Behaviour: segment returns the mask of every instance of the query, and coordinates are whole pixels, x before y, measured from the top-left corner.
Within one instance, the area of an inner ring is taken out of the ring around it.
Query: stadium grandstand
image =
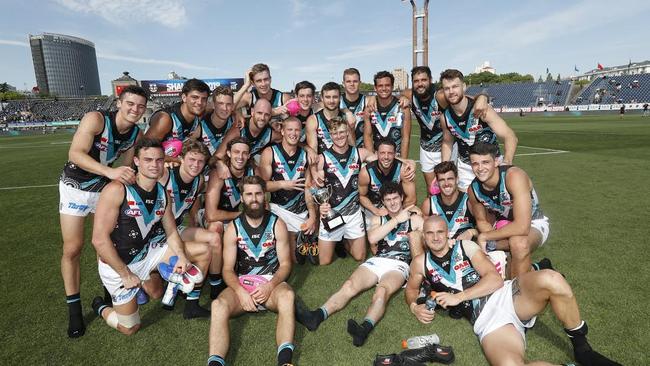
[[[3,102],[0,111],[0,121],[5,122],[44,122],[59,121],[80,120],[83,115],[89,111],[109,109],[113,101],[112,97],[101,96],[103,97],[81,98],[34,99],[14,100]]]
[[[490,96],[491,103],[495,108],[510,107],[528,107],[546,105],[565,105],[569,94],[571,82],[567,80],[562,81],[517,83],[505,84],[498,84],[479,86],[469,86],[466,92],[470,95],[475,95],[483,92]]]

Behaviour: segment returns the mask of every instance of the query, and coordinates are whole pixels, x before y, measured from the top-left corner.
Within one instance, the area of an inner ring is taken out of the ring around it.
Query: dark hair
[[[394,140],[387,137],[382,137],[376,142],[377,150],[380,145],[387,145],[392,146],[394,150],[397,150],[397,146]]]
[[[455,163],[451,161],[443,161],[435,166],[434,169],[434,175],[436,176],[439,174],[444,174],[450,171],[454,173],[455,177],[458,177],[458,171],[457,167]]]
[[[227,145],[227,149],[229,152],[234,145],[239,143],[244,144],[249,146],[249,142],[246,138],[242,137],[239,136],[229,141]]]
[[[472,155],[491,155],[495,159],[498,155],[498,148],[496,145],[488,143],[482,142],[477,142],[472,147],[471,145],[469,154]]]
[[[163,150],[163,148],[161,140],[152,138],[144,137],[143,137],[138,140],[134,146],[134,156],[138,157],[139,155],[140,150],[148,148],[158,148],[162,150]]]
[[[215,88],[212,92],[212,96],[216,101],[216,98],[220,95],[224,95],[228,96],[233,97],[234,94],[231,88],[226,86],[221,86],[222,85],[215,87]]]
[[[464,82],[464,78],[463,74],[459,70],[453,69],[447,69],[441,73],[440,76],[440,81],[445,80],[452,80],[458,78],[462,82]]]
[[[427,66],[415,66],[417,67],[413,67],[411,71],[411,81],[415,75],[421,73],[425,73],[429,78],[430,79],[432,78],[431,69]]]
[[[335,90],[338,91],[339,95],[341,94],[341,89],[339,84],[334,82],[328,82],[324,84],[321,89],[321,95],[325,93],[327,91]]]
[[[380,79],[388,77],[389,79],[390,77],[391,85],[394,85],[394,77],[390,72],[386,71],[379,71],[373,76],[374,85],[377,85],[377,81]]]
[[[305,80],[300,82],[295,85],[294,92],[297,98],[297,96],[299,91],[303,89],[310,89],[312,92],[312,94],[315,94],[315,86],[314,84],[310,82]]]
[[[403,188],[401,184],[401,183],[390,181],[383,184],[382,185],[379,191],[379,194],[382,200],[383,200],[386,195],[390,194],[397,193],[402,197],[406,196],[405,195]]]
[[[263,192],[266,192],[266,182],[260,177],[256,175],[252,176],[243,176],[238,185],[239,190],[242,194],[244,191],[244,186],[247,185],[257,185],[261,186]]]
[[[348,68],[343,71],[343,77],[345,77],[345,75],[357,75],[359,78],[360,80],[360,73],[358,69],[354,68]]]
[[[203,143],[196,139],[190,138],[183,142],[181,155],[184,156],[190,152],[197,152],[202,154],[205,156],[206,160],[210,158],[210,154],[208,149]]]
[[[119,99],[122,100],[124,95],[128,93],[136,95],[141,96],[148,100],[149,98],[149,93],[143,88],[137,85],[129,85],[123,89],[119,96]]]
[[[197,91],[201,93],[205,93],[210,96],[210,89],[208,85],[204,81],[194,78],[187,80],[184,84],[182,88],[181,94],[186,95],[193,91]]]

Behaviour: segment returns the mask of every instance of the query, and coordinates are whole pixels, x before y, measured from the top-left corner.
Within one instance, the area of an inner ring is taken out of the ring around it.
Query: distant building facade
[[[40,92],[67,97],[80,97],[101,95],[100,83],[95,48],[92,42],[76,37],[60,34],[44,33],[37,35],[30,35],[29,38],[36,80]]]

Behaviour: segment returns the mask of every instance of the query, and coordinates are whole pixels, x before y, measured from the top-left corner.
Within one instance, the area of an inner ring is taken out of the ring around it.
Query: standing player
[[[223,86],[219,86],[214,89],[212,96],[214,109],[202,118],[195,132],[197,137],[208,149],[211,157],[215,153],[221,144],[224,137],[228,131],[235,123],[233,112],[234,105],[233,102],[233,93],[231,88]]]
[[[371,221],[373,216],[384,216],[388,213],[383,204],[381,197],[379,193],[382,186],[389,182],[401,183],[401,186],[404,192],[404,206],[408,207],[416,204],[416,191],[414,181],[407,179],[407,165],[395,157],[396,153],[396,145],[393,140],[386,138],[382,138],[377,145],[377,160],[369,163],[362,167],[359,177],[359,199],[361,204],[365,210],[365,218],[368,225]]]
[[[399,183],[389,182],[381,187],[382,202],[387,211],[386,215],[372,218],[372,228],[367,232],[373,256],[360,265],[340,289],[327,300],[324,305],[313,311],[306,311],[298,307],[296,313],[297,320],[311,331],[316,330],[321,323],[336,312],[341,310],[358,294],[376,286],[372,301],[361,326],[353,319],[348,319],[347,330],[353,338],[353,345],[362,346],[372,330],[384,315],[388,301],[402,286],[408,278],[410,258],[420,255],[422,251],[421,233],[422,225],[422,218],[415,212],[403,207],[404,193]]]
[[[179,166],[165,169],[159,181],[167,191],[171,204],[171,208],[180,237],[186,244],[195,243],[208,244],[213,252],[221,253],[221,242],[218,234],[199,227],[195,220],[196,214],[189,214],[189,227],[182,226],[185,217],[188,212],[195,213],[198,208],[197,200],[199,193],[203,191],[204,185],[204,179],[202,173],[210,155],[208,149],[200,141],[189,139],[183,143]],[[188,294],[184,315],[186,319],[209,316],[209,311],[199,306],[198,302],[202,288],[198,287]],[[173,282],[167,286],[177,286]],[[216,274],[221,274],[219,269]],[[212,270],[209,275],[213,276]]]
[[[335,244],[342,239],[347,239],[346,248],[355,260],[362,261],[366,258],[365,235],[364,224],[359,201],[358,178],[362,162],[375,160],[375,156],[363,148],[358,148],[350,145],[349,140],[350,129],[347,123],[339,119],[332,119],[328,125],[333,141],[332,148],[324,150],[320,156],[317,171],[318,178],[315,183],[324,182],[324,186],[331,186],[332,195],[327,203],[322,204],[319,208],[321,219],[318,244],[320,265],[326,265],[332,262]],[[325,227],[322,220],[332,208],[342,215],[344,225],[329,232]]]
[[[381,71],[374,75],[375,90],[377,94],[377,111],[366,114],[364,122],[364,146],[372,152],[378,148],[376,144],[383,136],[392,139],[397,144],[397,156],[404,158],[408,158],[411,129],[411,117],[409,109],[400,107],[398,98],[392,95],[394,80],[394,76],[390,73],[386,71]]]
[[[416,66],[411,70],[412,89],[405,90],[403,94],[411,101],[411,109],[420,126],[420,162],[425,179],[426,187],[430,187],[435,178],[434,167],[441,162],[441,150],[443,133],[440,124],[440,116],[448,104],[442,92],[436,90],[433,84],[431,71],[428,66]],[[488,101],[486,95],[478,95],[475,99],[475,103],[474,112],[486,110]]]
[[[434,319],[435,312],[426,308],[425,304],[416,304],[421,283],[426,280],[437,294],[434,299],[442,308],[460,307],[463,314],[472,324],[488,362],[493,365],[524,365],[525,329],[533,326],[537,316],[550,303],[555,315],[562,324],[573,345],[575,359],[583,366],[620,365],[593,351],[586,338],[588,330],[587,325],[581,318],[576,300],[571,287],[560,273],[550,270],[524,273],[512,281],[503,281],[492,264],[476,243],[461,239],[452,243],[448,237],[446,223],[441,216],[431,216],[424,221],[425,253],[414,258],[411,263],[410,274],[405,293],[410,310],[421,323],[428,324]]]
[[[485,143],[475,143],[470,152],[471,166],[476,177],[473,181],[468,191],[472,211],[475,216],[480,233],[477,239],[478,243],[484,251],[496,249],[509,250],[512,256],[511,270],[512,278],[531,270],[531,253],[538,247],[545,243],[549,234],[549,223],[539,206],[538,198],[530,178],[521,168],[509,165],[499,166],[497,159],[498,151],[496,145]],[[507,220],[511,222],[495,231],[487,218],[489,212],[495,215],[495,221]],[[490,242],[493,248],[487,248]]]
[[[299,144],[301,129],[300,121],[294,117],[290,117],[283,122],[281,131],[283,138],[281,143],[272,145],[264,150],[260,161],[259,174],[262,179],[267,182],[267,191],[271,193],[270,206],[271,212],[281,218],[287,226],[289,242],[293,261],[296,262],[295,249],[297,236],[300,231],[304,231],[306,235],[311,235],[316,229],[317,212],[310,191],[304,189],[312,185],[307,153]]]
[[[483,118],[475,118],[472,111],[474,107],[474,99],[468,97],[464,94],[466,87],[462,74],[459,70],[448,69],[441,73],[440,78],[444,94],[450,105],[444,112],[444,121],[441,125],[443,132],[442,161],[450,160],[454,142],[458,143],[458,155],[457,166],[459,173],[459,185],[461,190],[466,190],[474,177],[469,160],[469,150],[475,143],[480,142],[490,143],[498,147],[499,139],[503,142],[505,149],[503,164],[507,165],[512,164],[517,144],[517,138],[515,134],[500,116],[489,106]]]
[[[82,336],[85,332],[80,295],[80,258],[84,240],[84,229],[85,217],[90,213],[94,213],[100,192],[112,179],[127,184],[134,183],[135,173],[129,166],[133,156],[131,147],[143,135],[136,124],[142,117],[145,112],[148,95],[145,90],[137,86],[127,86],[117,99],[117,112],[89,112],[84,115],[74,136],[68,155],[68,161],[65,165],[59,181],[60,202],[59,206],[61,230],[63,241],[63,252],[61,260],[61,269],[69,312],[68,337],[73,338]],[[124,166],[113,168],[112,164],[124,153]]]
[[[340,108],[340,88],[338,84],[333,82],[328,82],[321,87],[321,97],[323,108],[318,112],[307,119],[306,126],[307,145],[319,154],[323,151],[332,147],[332,141],[331,132],[328,128],[329,122],[336,118],[344,121],[349,128],[353,129],[355,118],[351,112]],[[349,141],[354,144],[352,134]]]
[[[188,138],[193,131],[199,126],[199,119],[205,112],[210,91],[209,86],[203,81],[196,79],[190,79],[184,83],[181,93],[181,102],[175,104],[165,109],[160,110],[154,113],[151,118],[149,127],[145,134],[146,137],[167,141],[173,139],[177,139],[183,141]]]
[[[243,214],[233,221],[224,234],[224,280],[228,286],[212,304],[212,316],[210,328],[208,366],[225,366],[225,358],[228,351],[230,340],[229,319],[247,312],[257,312],[267,309],[279,313],[276,328],[277,355],[278,365],[291,364],[294,347],[293,340],[295,328],[294,305],[294,291],[285,281],[291,273],[291,260],[286,224],[274,214],[265,210],[265,183],[259,176],[244,177],[241,183]],[[264,276],[267,282],[260,284],[250,292],[241,285],[239,275],[253,275]]]
[[[227,143],[225,167],[228,178],[220,178],[217,169],[211,169],[205,196],[205,225],[209,231],[217,233],[219,242],[224,231],[224,226],[236,218],[240,213],[241,194],[239,190],[239,183],[243,177],[255,175],[254,168],[250,159],[250,147],[247,141],[241,137],[237,137]],[[224,286],[221,274],[222,258],[221,250],[222,246],[218,242],[213,248],[212,258],[209,271],[209,280],[211,287],[211,298],[216,298]]]
[[[360,93],[359,89],[360,83],[360,72],[355,68],[349,68],[343,71],[343,80],[344,94],[341,98],[340,103],[340,109],[344,110],[347,109],[355,116],[355,125],[353,129],[354,133],[356,147],[363,147],[364,140],[363,136],[364,132],[364,118],[365,114],[364,110],[366,106],[366,97]]]
[[[438,215],[442,217],[447,224],[449,239],[470,240],[479,234],[475,226],[475,220],[472,214],[468,198],[468,193],[458,190],[458,171],[456,165],[450,161],[446,161],[438,164],[434,167],[434,177],[440,189],[440,192],[427,198],[422,204],[422,212],[424,216]]]
[[[269,67],[265,64],[259,63],[252,66],[249,72],[246,80],[246,84],[241,88],[246,91],[252,84],[253,88],[250,92],[244,94],[236,105],[235,109],[239,111],[242,107],[249,108],[255,106],[258,100],[264,99],[268,101],[272,107],[271,114],[274,120],[279,119],[282,114],[286,114],[287,110],[284,105],[289,101],[290,97],[289,95],[271,87],[272,80]]]
[[[117,181],[110,182],[100,195],[93,227],[93,243],[98,255],[98,270],[103,283],[112,297],[112,306],[107,305],[101,297],[96,297],[92,304],[93,310],[113,328],[126,335],[131,335],[140,329],[140,317],[135,296],[141,286],[154,298],[162,296],[162,287],[159,280],[149,279],[149,275],[159,263],[168,262],[173,255],[178,258],[173,270],[190,283],[201,283],[203,275],[191,262],[196,262],[201,271],[205,271],[209,261],[209,249],[207,244],[193,243],[185,245],[179,237],[172,210],[168,207],[169,198],[164,188],[158,181],[163,172],[164,153],[161,143],[157,140],[142,138],[135,147],[133,162],[138,171],[133,184],[127,184]]]

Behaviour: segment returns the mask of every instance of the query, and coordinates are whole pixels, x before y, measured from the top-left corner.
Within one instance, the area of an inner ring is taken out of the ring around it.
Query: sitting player
[[[149,275],[159,263],[168,262],[171,256],[178,257],[173,269],[177,273],[183,273],[191,268],[192,282],[199,284],[203,276],[190,262],[195,262],[204,273],[209,261],[209,248],[207,244],[195,243],[185,245],[179,236],[172,211],[168,206],[169,198],[164,188],[158,181],[163,171],[164,154],[161,142],[143,137],[136,145],[133,159],[137,172],[134,184],[125,184],[118,181],[113,181],[107,185],[100,195],[94,220],[92,241],[98,255],[98,268],[100,277],[112,300],[112,307],[105,303],[102,297],[96,297],[92,304],[93,310],[110,326],[127,335],[135,333],[140,327],[140,319],[136,297],[139,287],[143,287],[150,296],[157,298],[162,295],[162,285],[157,276],[148,281]]]
[[[512,278],[531,269],[531,253],[538,247],[545,243],[549,234],[549,222],[539,206],[539,201],[531,180],[526,173],[520,168],[509,165],[500,166],[497,160],[498,148],[492,144],[478,142],[470,150],[471,167],[476,177],[472,182],[468,191],[469,198],[472,211],[475,216],[480,233],[476,240],[484,251],[497,249],[510,251],[512,258],[511,268]],[[488,211],[496,217],[496,221],[507,220],[511,223],[495,230],[488,220]]]
[[[295,326],[294,311],[294,291],[285,281],[291,273],[291,260],[286,224],[274,214],[265,210],[265,183],[259,176],[243,177],[241,185],[243,213],[228,226],[224,234],[223,247],[223,278],[228,286],[212,304],[212,316],[210,329],[208,366],[224,366],[230,342],[229,319],[247,312],[256,312],[267,309],[278,313],[276,333],[278,366],[291,363],[294,346],[293,339]],[[267,282],[260,284],[249,292],[240,282],[240,277],[248,275],[264,276]]]
[[[586,338],[588,325],[581,319],[577,303],[571,288],[562,275],[552,270],[525,272],[515,279],[504,283],[494,266],[476,243],[467,240],[449,241],[446,222],[441,216],[431,216],[424,221],[425,253],[414,258],[411,264],[410,275],[405,293],[410,310],[421,323],[428,324],[434,319],[434,310],[428,310],[425,304],[415,303],[423,280],[436,292],[435,301],[444,308],[459,306],[463,314],[472,324],[488,362],[493,365],[524,365],[525,329],[533,326],[537,315],[550,303],[555,315],[562,324],[573,345],[575,359],[583,366],[600,365],[620,365],[593,351]]]
[[[360,293],[376,286],[372,301],[361,326],[353,319],[348,319],[347,330],[352,337],[354,346],[362,346],[375,325],[383,316],[388,302],[394,293],[402,287],[409,275],[409,263],[411,258],[422,253],[421,233],[422,225],[422,218],[415,212],[403,207],[404,191],[399,183],[389,182],[382,186],[380,193],[387,215],[374,217],[372,221],[372,228],[368,231],[368,236],[374,256],[365,261],[350,277],[342,286],[340,290],[334,294],[318,309],[309,312],[297,307],[296,319],[311,331],[316,330],[320,323],[347,305],[351,299]]]

